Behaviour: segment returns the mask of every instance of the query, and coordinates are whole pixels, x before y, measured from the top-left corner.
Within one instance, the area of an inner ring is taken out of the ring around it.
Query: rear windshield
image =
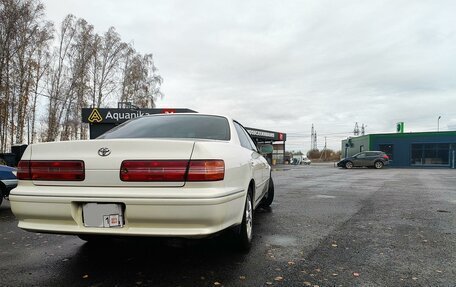
[[[100,139],[135,138],[193,138],[197,139],[230,140],[230,132],[228,120],[224,117],[201,115],[181,115],[149,116],[133,119],[114,128],[97,138]]]

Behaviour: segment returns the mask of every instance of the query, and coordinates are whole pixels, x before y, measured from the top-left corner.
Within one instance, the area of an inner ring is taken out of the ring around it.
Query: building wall
[[[452,158],[456,156],[456,131],[450,131],[448,132],[438,132],[406,133],[375,134],[358,137],[342,141],[342,157],[351,156],[359,152],[364,148],[364,150],[381,150],[386,152],[393,160],[389,163],[394,167],[403,167],[416,166],[428,167],[437,166],[454,168],[456,165]],[[434,158],[431,156],[425,156],[428,147],[438,146],[434,152],[438,155]],[[421,158],[421,162],[417,162],[417,147],[422,147],[423,155]],[[442,159],[445,156],[449,162],[441,162],[439,158],[439,151]],[[347,142],[351,143],[348,148],[344,147]],[[439,150],[440,146],[446,147]]]
[[[370,147],[370,135],[366,135],[364,136],[356,137],[348,139],[342,141],[341,152],[341,157],[343,158],[352,156],[357,153],[364,151],[371,150]],[[348,142],[348,148],[346,145]]]
[[[391,166],[404,167],[413,165],[411,161],[412,155],[412,144],[450,144],[450,153],[456,148],[456,132],[434,132],[432,133],[415,133],[381,134],[377,134],[371,135],[371,146],[372,150],[381,150],[381,145],[393,145],[393,157],[391,162]],[[448,165],[452,165],[451,161]],[[430,162],[429,165],[433,165]]]

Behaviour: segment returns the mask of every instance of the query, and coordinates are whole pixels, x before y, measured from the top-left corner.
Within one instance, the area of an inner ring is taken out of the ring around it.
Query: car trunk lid
[[[149,160],[164,161],[186,161],[190,160],[193,150],[194,144],[194,140],[158,139],[102,139],[98,140],[74,141],[37,144],[32,146],[30,161],[41,160],[80,160],[84,161],[85,179],[77,182],[71,181],[32,180],[35,185],[87,186],[146,186],[151,187],[155,186],[176,187],[183,186],[185,181],[170,181],[126,182],[121,180],[120,173],[122,162],[126,160],[133,161]]]

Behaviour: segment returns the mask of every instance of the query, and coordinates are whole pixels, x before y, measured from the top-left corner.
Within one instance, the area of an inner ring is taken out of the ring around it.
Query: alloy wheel
[[[249,240],[251,240],[252,236],[253,222],[253,210],[250,195],[248,195],[247,198],[245,212],[245,222],[247,235]]]

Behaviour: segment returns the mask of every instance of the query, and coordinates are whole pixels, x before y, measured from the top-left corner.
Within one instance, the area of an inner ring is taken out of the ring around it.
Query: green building
[[[372,150],[385,152],[390,157],[391,161],[390,165],[394,167],[441,167],[456,168],[456,131],[428,132],[406,133],[401,133],[398,129],[399,133],[373,134],[350,138],[343,140],[341,149],[343,157],[348,157],[362,151]]]

